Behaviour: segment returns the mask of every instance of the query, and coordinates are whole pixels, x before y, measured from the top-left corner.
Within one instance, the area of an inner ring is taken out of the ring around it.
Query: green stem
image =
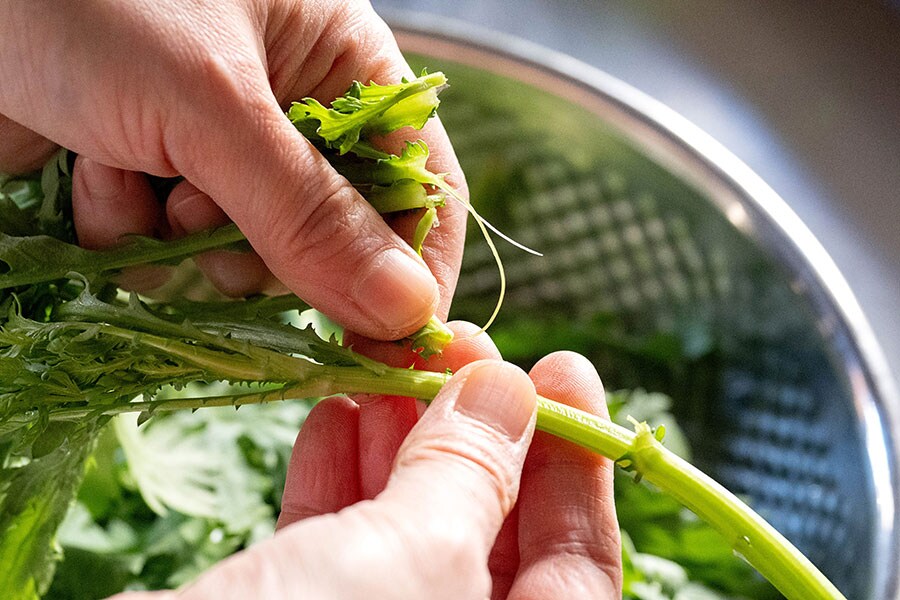
[[[638,474],[679,501],[712,526],[727,539],[737,553],[741,555],[790,600],[842,599],[840,592],[785,538],[748,506],[716,482],[660,444],[646,424],[638,424],[635,432],[590,414],[539,396],[537,414],[537,428],[579,445],[636,470]],[[236,396],[133,402],[103,408],[103,414],[117,414],[125,412],[163,411],[214,406],[233,406],[278,400],[290,397],[314,397],[345,393],[368,393],[409,396],[431,401],[448,378],[449,374],[392,368],[376,373],[364,367],[317,366],[309,371],[305,380],[280,389]],[[74,407],[51,410],[49,416],[52,421],[84,417],[88,409]]]
[[[98,251],[87,250],[56,239],[39,236],[20,238],[14,238],[0,234],[0,238],[7,240],[17,239],[20,245],[17,251],[26,255],[54,251],[53,259],[36,266],[30,263],[26,267],[16,268],[0,276],[0,289],[32,284],[64,278],[73,271],[85,275],[90,275],[137,265],[170,262],[176,259],[186,258],[209,250],[231,246],[246,239],[235,225],[231,224],[214,230],[199,232],[176,240],[162,241],[145,238],[110,249]]]
[[[645,423],[638,424],[635,432],[585,412],[539,397],[537,428],[568,440],[614,460],[622,466],[632,468],[641,476],[678,501],[712,526],[730,543],[735,552],[743,557],[790,600],[844,599],[843,595],[800,551],[745,503],[701,471],[662,446]]]
[[[789,599],[827,599],[844,598],[838,590],[801,552],[760,516],[734,495],[701,471],[671,452],[659,452],[663,448],[657,443],[652,453],[657,464],[645,472],[646,479],[676,499],[712,526],[727,539],[736,553],[742,556]]]
[[[96,272],[120,269],[129,266],[162,262],[183,257],[194,256],[205,251],[219,248],[247,240],[242,232],[233,223],[213,230],[203,231],[177,239],[169,240],[137,252],[127,244],[113,249],[97,253],[102,262]]]

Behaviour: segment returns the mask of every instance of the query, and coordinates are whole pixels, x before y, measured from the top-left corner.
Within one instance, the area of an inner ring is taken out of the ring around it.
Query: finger
[[[359,476],[361,497],[365,499],[373,498],[383,491],[388,480],[395,457],[403,442],[418,420],[418,413],[415,399],[396,396],[370,396],[360,403],[359,432]]]
[[[312,409],[296,440],[288,469],[282,501],[282,511],[278,519],[277,530],[307,517],[336,512],[358,501],[360,497],[358,478],[358,431],[359,411],[357,405],[347,398],[334,397],[323,400]]]
[[[44,137],[5,117],[0,114],[0,173],[22,174],[30,172],[40,168],[59,147]]]
[[[73,210],[75,223],[80,245],[92,249],[111,247],[120,243],[126,234],[159,235],[163,226],[162,211],[145,176],[140,173],[109,167],[80,155],[76,160],[73,175]]]
[[[426,237],[422,249],[422,256],[440,286],[440,302],[436,313],[441,319],[446,319],[455,290],[461,265],[465,236],[466,222],[468,214],[465,205],[457,198],[447,197],[445,205],[437,209],[438,220]],[[433,118],[419,132],[399,131],[382,139],[380,145],[389,152],[399,154],[407,140],[423,139],[429,147],[428,169],[432,172],[447,174],[447,182],[462,199],[469,200],[468,187],[445,130],[437,118]],[[386,222],[408,243],[412,241],[416,228],[423,214],[420,210],[393,215],[385,215]],[[375,81],[398,81],[387,74]]]
[[[519,563],[518,534],[518,503],[505,520],[498,534],[488,559],[488,566],[492,579],[491,600],[506,600],[515,578]]]
[[[521,370],[511,364],[498,361],[479,361],[465,366],[447,383],[400,448],[386,490],[375,500],[383,508],[409,524],[421,536],[411,543],[450,545],[451,551],[466,546],[474,555],[467,557],[486,571],[487,557],[503,522],[515,503],[520,472],[534,426],[535,397],[533,384]]]
[[[520,567],[508,600],[520,600],[535,598],[621,598],[621,548],[613,498],[613,467],[610,461],[581,448],[539,431],[535,436],[523,471],[519,519]],[[542,359],[532,368],[531,375],[539,394],[597,415],[608,416],[602,384],[594,368],[587,359],[570,352],[559,352]]]
[[[161,207],[157,201],[146,177],[141,173],[113,168],[79,155],[76,160],[73,173],[72,192],[73,220],[80,245],[91,250],[113,247],[122,243],[127,235],[160,236],[166,232],[167,228]],[[139,267],[126,270],[118,278],[118,283],[123,287],[140,291],[152,289],[164,283],[168,277],[168,269],[161,267]]]
[[[360,406],[360,483],[362,498],[373,498],[383,490],[388,480],[395,457],[404,440],[419,418],[416,403],[413,399],[391,396],[371,396],[360,400]],[[499,359],[500,355],[490,338],[471,323],[453,322],[447,325],[454,333],[455,341],[446,348],[441,356],[435,356],[428,362],[397,344],[362,340],[359,346],[353,346],[356,351],[396,366],[408,366],[414,362],[417,368],[438,371],[448,370],[455,371],[476,360],[487,359]]]
[[[184,591],[186,597],[304,596],[309,597],[486,598],[490,584],[485,564],[491,543],[515,499],[518,475],[525,457],[534,421],[535,394],[532,382],[519,368],[497,361],[484,361],[464,367],[437,397],[431,409],[405,442],[388,487],[375,501],[360,503],[338,514],[300,522],[207,572]],[[400,568],[405,577],[393,577],[390,568]],[[335,569],[335,556],[345,568]],[[339,577],[320,577],[322,572]]]
[[[207,277],[223,294],[233,297],[241,297],[273,289],[277,283],[257,253],[251,252],[212,251],[194,257],[194,261]],[[182,181],[170,192],[166,204],[166,215],[174,237],[180,237],[190,233],[207,230],[229,224],[231,220],[211,198],[187,181]]]

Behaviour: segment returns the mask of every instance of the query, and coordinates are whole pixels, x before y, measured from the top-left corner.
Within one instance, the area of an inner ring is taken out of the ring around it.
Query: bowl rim
[[[875,506],[872,587],[875,599],[900,598],[900,577],[896,566],[900,561],[900,395],[883,352],[853,292],[827,251],[792,209],[767,183],[720,143],[680,114],[630,85],[575,58],[524,39],[445,17],[426,13],[388,12],[385,16],[403,50],[448,60],[520,80],[566,99],[604,117],[621,136],[690,181],[699,190],[709,197],[735,226],[765,248],[781,263],[819,319],[819,326],[838,357],[849,382],[859,434],[871,463]]]

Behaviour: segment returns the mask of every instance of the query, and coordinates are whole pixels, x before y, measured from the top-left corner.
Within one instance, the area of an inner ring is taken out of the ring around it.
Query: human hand
[[[343,92],[353,79],[386,83],[410,74],[391,34],[366,1],[169,0],[149,3],[136,0],[50,3],[22,0],[0,4],[0,171],[19,172],[38,167],[58,143],[79,153],[73,176],[73,213],[80,242],[91,249],[115,244],[125,234],[178,235],[235,221],[259,254],[212,253],[197,260],[211,280],[227,294],[243,295],[272,286],[273,275],[292,291],[350,329],[378,339],[397,339],[417,329],[434,313],[446,317],[461,258],[465,211],[457,202],[441,209],[441,226],[428,236],[423,262],[400,237],[413,235],[415,216],[393,220],[394,233],[384,221],[291,125],[282,112],[288,102],[309,95],[326,103]],[[434,172],[450,172],[450,183],[460,189],[465,185],[445,132],[434,119],[420,135],[430,146]],[[186,178],[169,195],[164,206],[157,201],[143,173]],[[384,142],[396,149],[397,138]]]
[[[147,595],[144,600],[219,598],[463,599],[549,600],[579,598],[613,599],[621,597],[621,554],[612,493],[611,462],[539,431],[533,435],[535,391],[584,410],[606,414],[602,384],[588,360],[571,353],[556,353],[545,358],[531,370],[531,379],[514,366],[502,362],[488,337],[469,325],[453,323],[457,338],[430,367],[459,369],[419,421],[413,400],[381,397],[359,405],[346,398],[327,398],[313,409],[294,447],[277,535],[218,565],[172,596]],[[140,600],[143,595],[127,595],[119,600]]]

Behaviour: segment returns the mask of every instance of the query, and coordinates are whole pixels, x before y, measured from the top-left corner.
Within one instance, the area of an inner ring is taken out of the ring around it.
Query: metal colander
[[[612,366],[614,383],[645,383],[673,394],[677,412],[693,444],[696,462],[736,493],[742,495],[817,564],[849,598],[898,598],[897,444],[897,401],[890,381],[879,376],[880,356],[851,296],[827,256],[781,200],[732,156],[677,116],[623,84],[570,59],[513,40],[501,39],[504,49],[473,40],[472,31],[437,34],[431,23],[395,27],[412,64],[446,71],[452,87],[444,92],[441,114],[468,177],[473,201],[481,213],[510,236],[545,253],[543,258],[501,246],[509,287],[502,314],[550,319],[561,317],[583,329],[593,327],[596,315],[616,315],[636,334],[683,329],[686,323],[715,342],[715,357],[697,362],[674,381]],[[497,297],[498,279],[494,261],[479,235],[470,236],[454,307],[454,316],[483,322]]]

